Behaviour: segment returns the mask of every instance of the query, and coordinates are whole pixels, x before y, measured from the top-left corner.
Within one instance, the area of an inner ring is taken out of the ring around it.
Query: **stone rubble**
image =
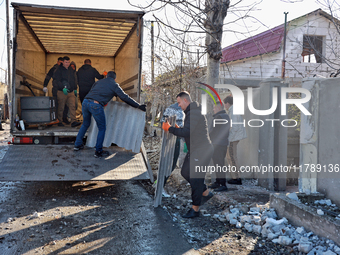
[[[254,233],[276,244],[280,244],[284,246],[288,246],[292,248],[298,253],[310,255],[340,255],[340,247],[336,245],[333,241],[326,238],[320,237],[311,232],[306,231],[303,227],[295,227],[289,224],[288,220],[285,218],[279,219],[274,209],[266,207],[251,207],[248,212],[244,213],[244,210],[230,205],[229,209],[222,212],[217,216],[215,213],[212,217],[222,222],[228,222],[238,228],[244,228],[246,231]],[[327,200],[320,203],[329,204],[333,204]],[[203,211],[207,215],[207,211]]]

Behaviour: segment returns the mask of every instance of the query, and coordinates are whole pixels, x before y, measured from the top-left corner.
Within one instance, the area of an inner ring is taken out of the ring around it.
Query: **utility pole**
[[[9,17],[9,2],[10,1],[6,0],[6,20],[7,38],[7,47],[8,71],[7,70],[8,79],[7,77],[8,93],[10,90],[11,77],[10,60],[10,34]]]
[[[154,21],[151,21],[151,82],[153,86],[154,83]]]
[[[287,16],[288,12],[284,12],[285,16],[284,31],[283,49],[283,53],[282,66],[282,73],[281,78],[284,79],[285,79],[285,65],[286,59],[285,61],[286,49],[286,32],[287,20]]]

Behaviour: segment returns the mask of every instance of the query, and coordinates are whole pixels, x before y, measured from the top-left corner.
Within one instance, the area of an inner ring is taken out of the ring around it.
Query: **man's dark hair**
[[[216,101],[216,105],[218,105],[222,107],[223,110],[224,108],[224,103],[219,101],[220,100]]]
[[[183,91],[179,93],[176,97],[176,98],[179,97],[183,99],[184,98],[186,98],[189,102],[193,101],[191,99],[190,93],[186,91]]]
[[[110,77],[114,79],[116,79],[116,73],[113,71],[109,71],[107,74],[107,78]]]
[[[58,60],[59,61],[63,61],[65,59],[63,57],[59,57]]]
[[[228,96],[223,100],[225,104],[230,103],[228,104],[233,105],[233,97],[232,96]]]
[[[84,62],[84,64],[91,64],[91,60],[89,59],[85,59]]]
[[[64,55],[63,60],[69,60],[71,59],[67,56],[65,56]]]

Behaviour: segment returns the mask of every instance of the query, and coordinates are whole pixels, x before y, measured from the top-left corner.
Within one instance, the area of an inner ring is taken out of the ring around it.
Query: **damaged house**
[[[287,22],[285,65],[285,76],[286,80],[293,84],[299,83],[303,78],[316,76],[329,77],[339,69],[339,32],[335,26],[339,22],[323,10],[319,9],[312,12]],[[225,79],[264,79],[276,77],[278,78],[282,77],[284,34],[285,25],[283,24],[259,34],[238,42],[227,47],[222,50],[223,56],[221,60],[220,71],[220,82],[223,83]]]

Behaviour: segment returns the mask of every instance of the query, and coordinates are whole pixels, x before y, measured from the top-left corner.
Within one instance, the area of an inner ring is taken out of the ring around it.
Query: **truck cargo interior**
[[[143,12],[90,9],[12,3],[14,11],[13,26],[13,55],[12,84],[10,92],[11,103],[11,119],[16,120],[17,114],[19,119],[25,121],[23,111],[36,114],[38,110],[31,99],[41,98],[39,105],[53,105],[50,100],[52,96],[52,81],[49,82],[47,96],[43,91],[43,83],[46,75],[50,68],[57,63],[57,58],[67,56],[76,63],[77,69],[83,65],[85,59],[91,59],[92,66],[98,70],[101,74],[105,71],[115,71],[117,75],[116,80],[127,94],[139,102],[140,97],[142,42]],[[103,145],[110,153],[106,158],[93,158],[97,134],[97,126],[93,121],[87,133],[85,149],[75,152],[73,142],[78,133],[79,127],[51,125],[54,121],[47,123],[26,123],[25,131],[16,127],[15,122],[11,120],[11,132],[14,140],[21,144],[11,145],[0,163],[0,181],[62,181],[149,179],[153,181],[152,171],[146,155],[142,140],[145,123],[145,113],[124,103],[111,101],[105,108],[107,128]],[[69,144],[61,143],[64,138]],[[77,109],[81,109],[80,102]]]
[[[101,74],[105,71],[115,71],[117,75],[117,81],[127,94],[139,102],[140,88],[142,46],[142,22],[143,12],[133,11],[123,11],[75,8],[12,3],[14,14],[13,50],[13,67],[12,106],[12,119],[16,120],[16,115],[26,123],[25,131],[17,129],[14,122],[10,124],[12,133],[15,137],[30,136],[40,137],[41,142],[43,136],[49,136],[47,140],[60,141],[66,137],[71,138],[76,136],[79,129],[70,126],[60,127],[51,119],[50,123],[27,123],[22,113],[21,98],[26,97],[41,97],[46,96],[52,97],[52,78],[49,83],[47,95],[42,90],[45,76],[52,66],[56,64],[58,57],[69,56],[71,60],[75,62],[78,70],[87,58],[91,59],[92,64]],[[78,101],[77,117],[81,116],[81,105]]]

